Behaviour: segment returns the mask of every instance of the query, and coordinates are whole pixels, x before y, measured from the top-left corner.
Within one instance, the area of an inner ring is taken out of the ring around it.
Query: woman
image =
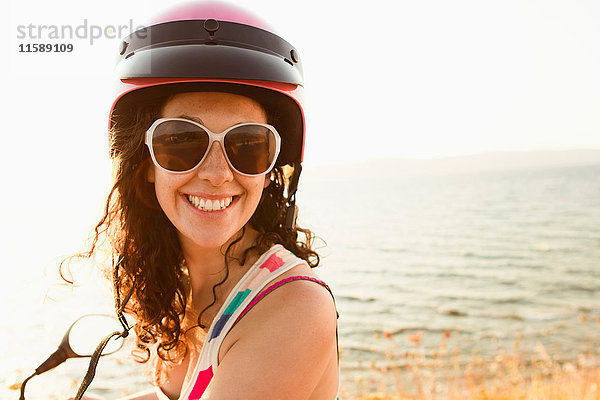
[[[319,257],[311,247],[312,233],[296,226],[295,192],[301,168],[304,138],[304,119],[301,105],[302,71],[297,49],[270,31],[260,20],[237,8],[219,3],[200,3],[180,7],[165,14],[152,25],[129,35],[121,44],[118,67],[119,91],[110,114],[110,146],[116,169],[115,182],[107,203],[106,212],[96,230],[96,242],[106,233],[115,255],[112,269],[117,313],[130,312],[136,320],[137,345],[143,362],[156,359],[157,390],[128,397],[134,399],[335,399],[339,383],[335,304],[328,288],[310,268],[318,265]]]

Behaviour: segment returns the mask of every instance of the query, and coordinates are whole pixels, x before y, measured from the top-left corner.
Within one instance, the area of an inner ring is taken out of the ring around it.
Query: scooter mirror
[[[57,350],[40,365],[36,368],[34,373],[24,380],[21,386],[20,400],[25,400],[25,388],[28,381],[35,376],[43,373],[59,365],[69,358],[86,357],[93,357],[90,363],[91,375],[83,389],[80,389],[82,395],[93,377],[98,356],[111,354],[117,351],[123,346],[124,342],[123,338],[119,334],[123,328],[117,319],[109,315],[99,314],[90,314],[82,316],[78,319],[69,327],[62,340]],[[101,354],[97,354],[95,358],[92,356],[99,343],[103,343],[108,341],[103,349]],[[114,334],[108,336],[112,331]]]
[[[97,314],[91,314],[82,316],[72,324],[63,340],[70,349],[74,357],[90,357],[98,344],[108,333],[122,330],[120,323],[113,317],[109,315]],[[122,348],[124,341],[122,337],[118,337],[110,340],[101,355],[113,354]]]

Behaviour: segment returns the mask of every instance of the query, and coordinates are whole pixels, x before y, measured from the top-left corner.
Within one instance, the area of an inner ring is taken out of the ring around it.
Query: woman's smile
[[[185,197],[191,205],[201,211],[213,213],[219,211],[223,211],[228,208],[232,205],[233,199],[237,196],[219,196],[209,197],[205,195],[199,196],[201,195],[184,194]]]

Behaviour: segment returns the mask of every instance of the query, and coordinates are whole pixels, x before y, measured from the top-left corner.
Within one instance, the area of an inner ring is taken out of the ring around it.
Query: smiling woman
[[[140,362],[155,361],[155,389],[128,398],[132,399],[235,399],[335,399],[339,384],[335,305],[328,287],[311,269],[319,264],[319,256],[312,248],[312,231],[296,226],[295,194],[301,169],[304,138],[304,118],[302,108],[302,69],[296,48],[263,27],[267,25],[240,9],[218,3],[196,3],[172,10],[152,25],[129,36],[122,42],[119,66],[120,88],[111,111],[110,129],[111,153],[115,168],[115,181],[88,257],[96,252],[98,239],[106,233],[113,251],[112,275],[118,316],[128,312],[136,320],[137,354]]]

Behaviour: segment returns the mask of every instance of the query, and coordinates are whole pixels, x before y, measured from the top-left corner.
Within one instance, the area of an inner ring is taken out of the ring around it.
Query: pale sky
[[[600,1],[520,1],[440,0],[395,2],[378,0],[361,3],[313,1],[289,2],[269,0],[238,2],[267,20],[278,32],[299,49],[305,68],[308,128],[305,162],[309,164],[325,164],[385,157],[436,157],[504,150],[600,148]],[[2,65],[4,77],[10,76],[5,89],[13,100],[9,104],[11,120],[25,118],[62,141],[61,146],[101,146],[106,113],[111,101],[111,76],[118,40],[101,37],[90,46],[89,39],[63,40],[74,45],[76,50],[67,54],[19,54],[17,45],[37,40],[17,38],[17,25],[69,25],[76,27],[84,24],[101,26],[141,25],[169,3],[164,1],[11,1],[9,13],[3,13],[9,41],[2,54],[11,61]]]
[[[491,151],[590,148],[600,148],[600,3],[596,0],[483,1],[479,0],[368,1],[352,7],[350,2],[254,0],[242,4],[269,22],[279,33],[298,48],[304,63],[308,126],[304,166],[353,162],[389,157],[440,157]],[[140,25],[168,3],[164,1],[16,1],[2,2],[0,18],[4,31],[2,37],[3,119],[3,195],[1,219],[10,243],[35,243],[35,254],[71,254],[90,232],[90,212],[99,214],[109,184],[110,168],[107,153],[107,113],[112,100],[112,75],[118,40],[102,37],[90,44],[90,39],[63,39],[74,46],[73,53],[18,53],[20,44],[58,41],[18,38],[18,25],[97,26]],[[10,260],[24,269],[33,262],[19,249]]]

